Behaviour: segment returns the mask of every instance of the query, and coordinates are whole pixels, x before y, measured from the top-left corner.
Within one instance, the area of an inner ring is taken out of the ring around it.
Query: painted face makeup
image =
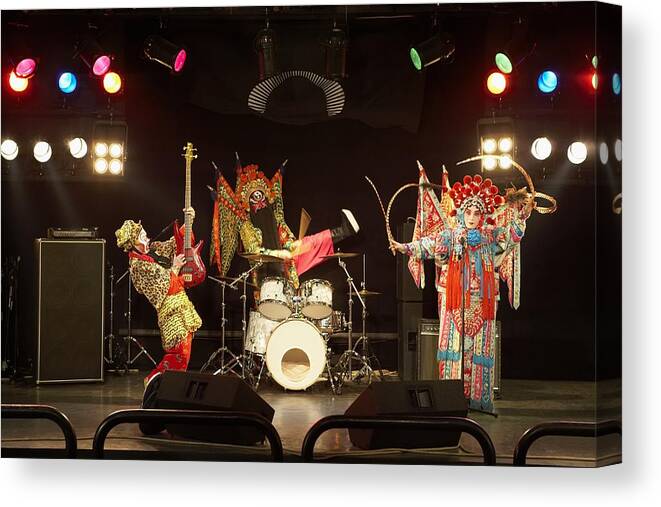
[[[479,224],[482,217],[482,212],[475,206],[468,206],[464,212],[464,221],[466,228],[471,229],[476,228]]]
[[[146,254],[149,250],[149,245],[150,241],[144,228],[143,228],[140,233],[138,237],[138,242],[142,247],[142,249]]]

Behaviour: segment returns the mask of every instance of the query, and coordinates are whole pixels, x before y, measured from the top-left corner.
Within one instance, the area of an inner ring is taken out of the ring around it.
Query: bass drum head
[[[324,340],[315,326],[307,320],[301,319],[289,319],[279,324],[273,331],[269,340],[266,352],[266,364],[273,379],[280,385],[286,389],[293,390],[302,390],[312,385],[320,376],[324,370],[326,359],[326,346]]]

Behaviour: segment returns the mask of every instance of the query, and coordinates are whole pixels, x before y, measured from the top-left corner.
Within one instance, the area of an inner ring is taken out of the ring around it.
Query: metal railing
[[[395,418],[366,416],[360,417],[351,417],[340,415],[333,415],[321,419],[312,426],[305,436],[302,447],[302,457],[305,462],[314,462],[314,448],[317,441],[322,434],[331,429],[379,429],[383,430],[458,431],[469,434],[476,439],[482,450],[485,465],[496,465],[496,453],[494,445],[486,430],[475,421],[461,417]]]
[[[617,433],[622,434],[622,427],[620,422],[612,420],[597,423],[562,421],[541,423],[526,430],[520,438],[514,450],[513,459],[513,465],[518,466],[525,466],[528,452],[532,444],[540,438],[547,436],[563,436],[596,437]]]
[[[1,417],[4,419],[43,419],[52,421],[58,426],[64,435],[65,445],[64,453],[66,458],[75,458],[77,454],[77,439],[75,431],[66,415],[54,407],[45,405],[27,404],[1,404]],[[53,449],[31,448],[2,447],[3,457],[35,457],[33,458],[45,457],[45,453],[54,451]],[[49,454],[48,457],[56,457]]]
[[[283,449],[281,439],[274,426],[264,417],[256,413],[186,410],[158,409],[130,409],[113,412],[102,421],[96,431],[93,442],[93,457],[100,459],[104,459],[104,446],[108,433],[115,427],[121,424],[134,423],[148,423],[161,425],[172,424],[180,424],[226,426],[249,426],[260,430],[269,442],[272,460],[276,462],[283,462]]]

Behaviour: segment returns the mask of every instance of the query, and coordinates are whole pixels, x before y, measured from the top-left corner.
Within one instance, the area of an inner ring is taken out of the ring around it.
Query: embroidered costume
[[[117,245],[128,253],[130,274],[133,285],[139,294],[143,294],[156,309],[163,348],[165,352],[163,359],[145,379],[145,386],[157,374],[169,369],[176,370],[186,370],[189,361],[193,334],[201,325],[202,321],[185,292],[182,278],[174,273],[170,268],[176,252],[175,237],[163,242],[149,242],[149,253],[141,253],[135,249],[142,230],[141,224],[127,219],[120,229],[116,230]]]
[[[418,205],[418,214],[413,240],[403,246],[410,257],[409,266],[417,286],[424,287],[424,271],[421,264],[424,259],[435,260],[440,330],[438,345],[439,379],[461,379],[461,338],[463,333],[464,392],[471,408],[493,411],[492,391],[497,307],[499,298],[499,277],[507,283],[512,307],[518,307],[520,244],[531,208],[526,205],[527,193],[511,189],[501,196],[496,185],[479,175],[465,176],[462,183],[456,182],[450,190],[447,181],[447,173],[444,169],[442,200],[438,200],[432,190],[427,187]],[[467,228],[464,215],[468,207],[481,213],[480,223],[475,228]],[[420,165],[420,184],[428,183],[424,169]]]
[[[299,285],[299,276],[324,261],[323,257],[334,253],[334,244],[358,232],[359,226],[350,210],[342,210],[342,224],[334,229],[327,229],[298,241],[285,221],[282,188],[282,166],[270,180],[255,164],[242,167],[237,157],[237,182],[234,191],[221,173],[217,175],[216,189],[213,195],[214,200],[213,223],[211,246],[211,262],[215,263],[221,275],[226,275],[240,239],[245,253],[269,255],[283,257],[283,252],[290,252],[283,264],[270,263],[260,268],[259,275],[255,274],[254,281],[258,285],[258,278],[266,276],[285,276],[297,289]]]

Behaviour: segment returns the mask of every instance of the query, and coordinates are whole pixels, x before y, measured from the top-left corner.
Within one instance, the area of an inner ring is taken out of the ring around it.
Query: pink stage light
[[[28,78],[32,77],[36,69],[36,61],[31,58],[25,58],[18,63],[15,68],[15,73],[17,77],[22,78]]]
[[[173,68],[174,72],[176,73],[180,72],[183,68],[187,57],[186,51],[183,49],[181,49],[176,56]]]
[[[102,55],[95,59],[92,69],[93,74],[97,76],[102,76],[106,74],[110,68],[111,60],[109,56],[105,55]]]

